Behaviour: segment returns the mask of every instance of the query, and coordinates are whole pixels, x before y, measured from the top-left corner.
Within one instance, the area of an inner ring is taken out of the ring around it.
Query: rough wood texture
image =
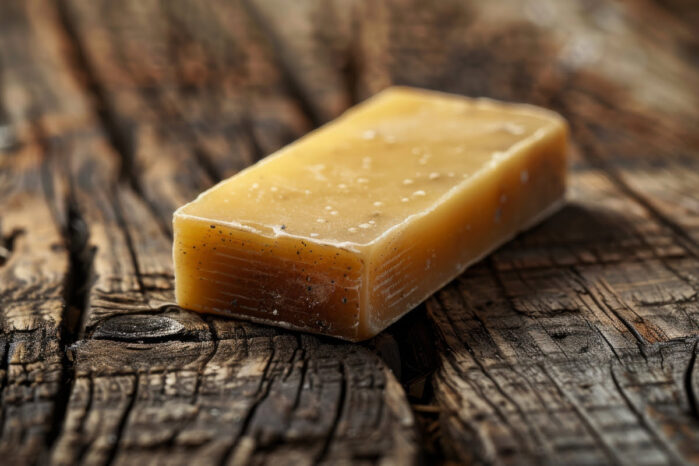
[[[3,92],[8,128],[18,139],[3,150],[3,231],[3,347],[7,363],[4,369],[2,452],[11,463],[49,462],[55,464],[211,463],[282,462],[286,464],[335,462],[339,461],[413,463],[418,453],[413,416],[401,387],[381,359],[367,348],[189,313],[172,306],[172,272],[169,223],[173,207],[210,185],[220,167],[194,156],[197,135],[181,134],[182,128],[198,128],[181,113],[165,119],[161,102],[99,80],[98,68],[77,41],[67,5],[60,11],[47,2],[4,2],[0,9],[13,28],[3,30]],[[300,114],[291,103],[278,104],[264,95],[261,101],[242,108],[248,112],[260,104],[261,112],[242,129],[209,129],[218,137],[250,137],[255,130],[268,135],[267,144],[283,144],[283,111],[273,123],[265,124],[266,112],[275,106]],[[224,163],[251,163],[226,145]],[[214,106],[207,118],[234,125]],[[210,106],[209,98],[231,103],[223,95],[205,95],[197,103]],[[110,105],[111,99],[136,105],[135,111]],[[141,32],[150,32],[148,11],[139,13],[144,22]],[[78,307],[77,324],[68,326],[72,307]],[[285,131],[305,127],[300,115]],[[139,113],[148,108],[154,115]]]
[[[429,462],[662,464],[699,463],[699,146],[697,10],[691,2],[668,0],[502,2],[390,0],[373,1],[191,0],[161,1],[13,0],[0,2],[0,376],[0,456],[10,464],[105,464],[416,463],[421,457]],[[465,94],[528,102],[558,110],[570,120],[574,142],[570,202],[561,212],[472,268],[401,322],[366,345],[355,345],[186,312],[172,305],[171,211],[212,183],[239,170],[391,83],[410,84]]]

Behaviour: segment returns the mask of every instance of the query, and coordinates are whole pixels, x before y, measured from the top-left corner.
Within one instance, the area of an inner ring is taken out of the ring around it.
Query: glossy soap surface
[[[566,125],[558,115],[541,109],[406,88],[390,88],[347,112],[343,116],[212,188],[174,214],[177,303],[193,310],[236,315],[294,328],[357,340],[372,336],[456,276],[469,263],[496,247],[562,198],[565,179]]]

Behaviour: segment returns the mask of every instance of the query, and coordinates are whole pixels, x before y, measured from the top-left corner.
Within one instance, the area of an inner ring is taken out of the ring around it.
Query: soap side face
[[[375,247],[368,260],[369,316],[367,335],[378,333],[463,272],[468,266],[493,250],[561,205],[565,192],[567,136],[567,128],[562,121],[552,120],[531,143],[524,144],[509,155],[495,162],[493,166],[452,194],[433,210],[383,238]]]
[[[361,311],[364,307],[361,301],[364,269],[363,258],[355,252],[291,237],[267,237],[260,234],[186,215],[176,214],[174,218],[174,241],[173,246],[176,298],[179,306],[200,312],[247,318],[254,321],[308,332],[328,334],[350,340],[358,340]]]

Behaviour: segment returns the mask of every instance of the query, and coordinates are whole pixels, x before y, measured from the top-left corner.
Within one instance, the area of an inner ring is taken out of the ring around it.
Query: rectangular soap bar
[[[177,301],[183,308],[238,317],[269,324],[357,341],[377,334],[502,243],[553,211],[563,201],[566,175],[567,126],[559,115],[543,109],[400,87],[385,90],[326,125],[205,192],[174,214],[174,253]]]

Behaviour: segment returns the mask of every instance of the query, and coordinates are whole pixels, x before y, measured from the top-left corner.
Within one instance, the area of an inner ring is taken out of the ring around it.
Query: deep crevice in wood
[[[139,262],[137,253],[134,246],[133,240],[127,226],[118,193],[118,186],[112,196],[112,203],[119,226],[122,231],[134,269],[135,276],[139,286],[139,291],[145,296],[146,294],[144,282]]]
[[[287,88],[294,99],[298,103],[299,107],[315,128],[323,125],[326,121],[316,109],[312,99],[307,91],[297,77],[286,53],[284,52],[281,40],[276,33],[273,26],[267,22],[254,4],[254,0],[241,0],[248,15],[264,34],[274,53],[278,65]]]
[[[14,250],[15,239],[21,235],[25,233],[23,229],[15,229],[9,234],[0,238],[0,267],[4,265],[10,258]]]
[[[381,333],[365,344],[375,352],[391,370],[402,386],[406,394],[416,421],[416,427],[420,443],[420,451],[424,461],[431,463],[439,463],[445,461],[445,455],[440,442],[441,433],[438,418],[441,412],[435,399],[433,388],[433,378],[438,366],[438,352],[435,334],[434,324],[428,316],[424,303],[422,304]]]
[[[252,152],[253,163],[257,162],[267,156],[268,154],[264,153],[256,135],[255,131],[249,111],[246,110],[244,117],[242,121],[243,130],[247,134]]]
[[[637,417],[641,426],[643,426],[651,438],[666,452],[669,457],[668,459],[671,464],[683,464],[683,460],[682,456],[673,446],[659,430],[657,425],[647,417],[647,413],[645,409],[638,408],[622,385],[614,369],[614,364],[611,363],[609,369],[611,373],[612,382],[631,412]]]
[[[223,176],[212,162],[211,159],[204,150],[195,143],[192,144],[191,152],[197,161],[204,171],[211,179],[215,183],[216,183],[223,179]]]
[[[0,361],[0,371],[2,371],[2,377],[0,380],[0,437],[2,436],[5,424],[5,387],[7,387],[10,362],[9,360],[10,356],[10,339],[9,335],[4,335],[4,352]]]
[[[111,146],[115,149],[121,158],[121,177],[130,181],[136,191],[140,192],[137,181],[133,173],[133,143],[121,128],[116,117],[110,106],[107,93],[97,77],[71,18],[66,0],[58,0],[56,4],[61,26],[70,46],[72,52],[75,68],[81,75],[86,86],[86,91],[92,99],[92,105]]]
[[[339,361],[339,368],[341,376],[341,381],[339,395],[337,403],[337,407],[331,426],[320,450],[318,454],[314,459],[314,464],[316,465],[320,464],[327,456],[330,450],[331,445],[335,438],[336,433],[345,408],[346,402],[345,402],[348,380],[347,369],[344,361]]]
[[[140,375],[133,376],[133,389],[130,397],[127,397],[128,400],[118,424],[115,435],[115,439],[107,457],[104,465],[109,466],[113,464],[120,451],[120,447],[129,417],[137,400],[140,383]]]
[[[262,401],[268,397],[274,377],[270,377],[271,368],[274,364],[274,360],[276,353],[273,340],[271,343],[272,346],[269,358],[263,370],[262,376],[260,379],[260,384],[257,389],[257,395],[246,413],[241,424],[240,430],[237,436],[221,457],[220,466],[225,466],[231,463],[231,459],[235,461],[235,452],[248,431],[255,414]],[[233,464],[237,463],[233,461]]]
[[[345,61],[341,70],[342,77],[349,100],[349,106],[355,105],[360,102],[359,87],[362,75],[361,62],[361,53],[357,44],[360,39],[359,34],[359,22],[362,18],[358,18],[356,11],[352,11],[351,32],[351,39],[349,40],[347,49],[345,52]]]
[[[544,363],[540,366],[543,372],[548,378],[559,393],[571,406],[589,432],[596,440],[610,460],[615,464],[626,464],[622,461],[623,453],[617,451],[603,432],[600,432],[587,411],[574,396],[570,394],[561,383],[547,367]]]
[[[119,123],[116,112],[112,109],[106,91],[100,82],[82,43],[78,32],[73,22],[66,0],[57,0],[56,7],[61,27],[73,57],[73,67],[81,76],[86,84],[86,92],[91,98],[92,107],[106,135],[106,139],[120,158],[120,179],[127,182],[153,214],[160,228],[166,237],[171,237],[170,226],[164,222],[157,214],[157,210],[144,193],[136,173],[134,158],[134,145],[128,134]]]
[[[692,354],[685,373],[684,380],[684,386],[690,407],[690,411],[695,418],[699,420],[699,402],[698,397],[694,383],[694,375],[697,370],[697,352],[699,349],[699,340],[693,345]]]
[[[206,316],[204,319],[207,324],[212,340],[212,350],[206,357],[197,371],[197,376],[193,393],[193,402],[196,402],[198,398],[200,389],[204,378],[206,369],[208,364],[217,353],[219,344],[219,337],[214,324],[210,316]]]
[[[75,381],[75,369],[72,359],[69,355],[70,348],[78,339],[82,331],[84,318],[88,307],[90,283],[92,279],[92,267],[95,250],[88,245],[88,233],[86,224],[73,201],[69,200],[67,210],[66,240],[69,253],[69,268],[66,288],[67,292],[65,308],[63,316],[60,347],[64,349],[64,358],[61,385],[55,399],[55,406],[51,430],[46,439],[49,453],[63,429],[69,402]]]
[[[68,406],[75,382],[75,369],[72,359],[69,354],[71,346],[78,341],[83,330],[84,320],[89,303],[89,296],[90,284],[93,278],[93,262],[95,251],[88,243],[89,234],[86,224],[79,211],[73,199],[68,199],[66,210],[67,216],[65,228],[65,235],[69,257],[69,268],[67,276],[65,307],[62,323],[60,347],[64,349],[62,378],[59,390],[55,398],[55,405],[51,429],[46,438],[47,452],[50,452],[64,427]]]
[[[78,207],[72,191],[65,194],[65,198],[61,198],[63,193],[57,193],[54,189],[49,172],[48,158],[55,152],[42,124],[38,121],[32,121],[31,130],[44,155],[40,168],[40,178],[43,194],[51,208],[54,223],[60,228],[68,255],[68,269],[65,277],[64,304],[59,333],[59,346],[62,350],[62,364],[59,387],[54,397],[54,404],[50,429],[45,438],[46,449],[39,454],[40,458],[49,453],[63,429],[67,410],[75,379],[75,368],[70,353],[70,347],[81,337],[85,317],[89,301],[89,291],[93,275],[93,261],[95,254],[95,248],[89,246],[89,233],[87,225]]]
[[[84,431],[84,425],[87,414],[91,412],[94,396],[94,386],[95,384],[91,373],[86,379],[88,380],[88,391],[87,402],[85,407],[85,411],[86,415],[82,417],[82,423],[81,421],[80,431]],[[75,457],[75,464],[83,464],[83,459],[92,444],[91,442],[84,442],[79,448]],[[77,376],[76,379],[77,382]]]

